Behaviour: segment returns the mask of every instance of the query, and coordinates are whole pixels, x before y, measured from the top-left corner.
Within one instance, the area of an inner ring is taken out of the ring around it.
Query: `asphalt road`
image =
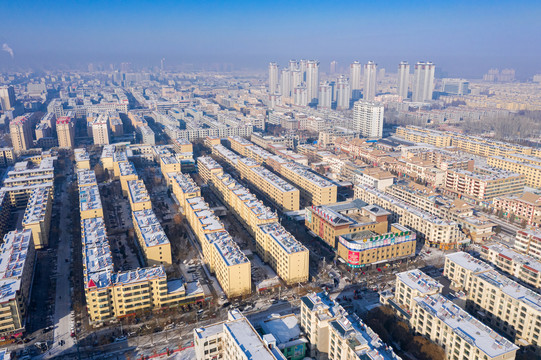
[[[74,342],[70,332],[71,328],[70,314],[71,306],[70,281],[69,279],[70,273],[71,256],[70,251],[70,240],[68,215],[70,210],[67,188],[69,181],[65,181],[61,190],[61,200],[60,225],[59,227],[60,233],[57,254],[57,274],[54,319],[53,323],[54,327],[54,339],[53,344],[49,350],[42,355],[46,359],[56,357],[66,351],[73,351]],[[60,341],[65,341],[64,345],[59,345]],[[68,262],[64,261],[68,258]]]

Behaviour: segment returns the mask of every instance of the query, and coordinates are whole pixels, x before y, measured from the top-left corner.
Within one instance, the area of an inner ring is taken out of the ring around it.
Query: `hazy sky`
[[[13,65],[64,64],[129,61],[135,64],[157,64],[165,56],[168,64],[225,62],[234,63],[236,67],[265,68],[270,60],[284,65],[291,58],[320,59],[322,71],[327,71],[331,60],[336,59],[343,67],[353,60],[373,61],[395,73],[398,61],[430,60],[450,75],[479,76],[491,67],[515,67],[517,75],[528,76],[541,72],[541,1],[455,1],[377,1],[307,1],[301,0],[279,1],[169,1],[165,0],[135,1],[96,0],[92,1],[45,1],[1,0],[0,5],[0,45],[6,43],[14,50],[14,59],[5,51],[0,51],[0,68]]]

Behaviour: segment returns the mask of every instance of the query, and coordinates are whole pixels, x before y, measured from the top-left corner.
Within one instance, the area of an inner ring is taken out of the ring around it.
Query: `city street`
[[[60,220],[60,233],[57,254],[57,269],[58,277],[56,283],[56,289],[54,319],[54,338],[52,346],[47,352],[43,354],[43,358],[54,358],[66,351],[74,351],[73,347],[74,343],[71,333],[72,320],[70,319],[71,305],[70,282],[70,270],[71,258],[70,235],[68,231],[70,227],[68,216],[70,212],[67,188],[69,181],[65,181],[60,192],[61,196],[60,201],[63,206],[61,207]],[[66,174],[69,176],[73,173],[70,171]]]

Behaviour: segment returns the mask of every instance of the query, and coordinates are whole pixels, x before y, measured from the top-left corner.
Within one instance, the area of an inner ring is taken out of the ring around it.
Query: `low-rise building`
[[[149,266],[158,265],[172,265],[171,248],[170,243],[153,210],[147,209],[148,210],[132,211],[133,223],[138,240],[146,260]]]
[[[329,359],[337,360],[342,359],[369,359],[400,360],[391,347],[383,343],[377,334],[360,319],[355,314],[351,315],[340,305],[328,297],[326,293],[311,293],[301,298],[301,327],[310,343],[310,352],[328,353]]]
[[[399,308],[400,312],[406,312],[406,316],[409,320],[410,318],[416,303],[414,299],[418,297],[424,297],[430,295],[440,294],[444,286],[423,272],[417,269],[416,269],[398,273],[396,276],[395,295],[392,301],[395,308]]]
[[[217,163],[213,158],[207,156],[197,157],[198,168],[199,174],[201,178],[206,184],[210,184],[212,180],[213,175],[222,174],[223,170],[222,166]]]
[[[370,230],[365,230],[339,236],[337,246],[337,253],[342,260],[351,268],[359,268],[373,265],[378,266],[385,262],[400,262],[414,256],[416,247],[416,234],[404,226],[394,223],[391,227],[390,231],[381,234]]]
[[[168,176],[167,174],[172,173],[179,172],[181,171],[181,167],[180,162],[175,156],[160,156],[160,167],[162,174],[166,180],[167,181],[169,181]]]
[[[519,174],[502,170],[486,169],[479,169],[473,172],[459,169],[447,169],[444,186],[445,190],[458,196],[464,196],[481,203],[489,203],[496,197],[507,195],[516,195],[521,194],[524,190],[525,180],[524,176]]]
[[[128,186],[128,181],[138,180],[138,176],[135,167],[132,162],[125,161],[125,162],[118,162],[119,172],[119,177],[121,186],[124,196],[127,196],[129,191]]]
[[[276,271],[277,275],[289,285],[308,281],[309,277],[309,250],[304,246],[288,232],[277,222],[259,225],[256,232],[256,249],[263,261],[267,263]]]
[[[183,207],[187,199],[201,196],[200,188],[196,184],[191,178],[190,176],[179,172],[167,174],[169,179],[172,192],[176,199],[179,204]]]
[[[515,154],[514,158],[510,158],[507,156],[493,156],[487,158],[487,165],[500,169],[523,175],[525,178],[526,185],[535,188],[541,188],[541,164],[538,157],[537,160],[529,161],[528,156],[524,155]]]
[[[79,187],[79,201],[80,215],[81,219],[86,219],[98,217],[103,217],[103,210],[100,196],[99,189],[97,185],[91,185],[87,186]]]
[[[380,234],[386,233],[388,229],[388,224],[387,217],[391,214],[379,207],[374,206],[374,211],[370,210],[370,206],[362,200],[356,199],[356,200],[318,206],[306,207],[305,226],[327,244],[333,248],[337,248],[337,241],[339,236],[368,230]]]
[[[115,146],[116,145],[104,145],[102,151],[100,159],[100,161],[104,169],[107,170],[112,171],[114,167],[113,162],[114,162]]]
[[[355,184],[361,184],[367,186],[373,187],[381,191],[383,191],[394,183],[396,177],[389,172],[376,167],[373,168],[364,168],[354,176],[355,180]]]

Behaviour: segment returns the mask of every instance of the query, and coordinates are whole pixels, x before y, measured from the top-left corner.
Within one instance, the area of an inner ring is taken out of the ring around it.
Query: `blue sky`
[[[19,1],[0,2],[0,43],[7,43],[15,52],[14,60],[5,52],[0,52],[0,65],[54,63],[114,62],[129,61],[142,64],[157,64],[163,56],[171,64],[179,62],[199,63],[230,62],[239,67],[264,68],[270,60],[284,64],[290,58],[320,59],[322,70],[327,70],[329,61],[336,59],[344,66],[353,60],[375,60],[381,66],[394,71],[399,60],[431,60],[451,75],[478,76],[491,67],[512,67],[525,76],[541,71],[541,1],[271,1],[100,1]]]

